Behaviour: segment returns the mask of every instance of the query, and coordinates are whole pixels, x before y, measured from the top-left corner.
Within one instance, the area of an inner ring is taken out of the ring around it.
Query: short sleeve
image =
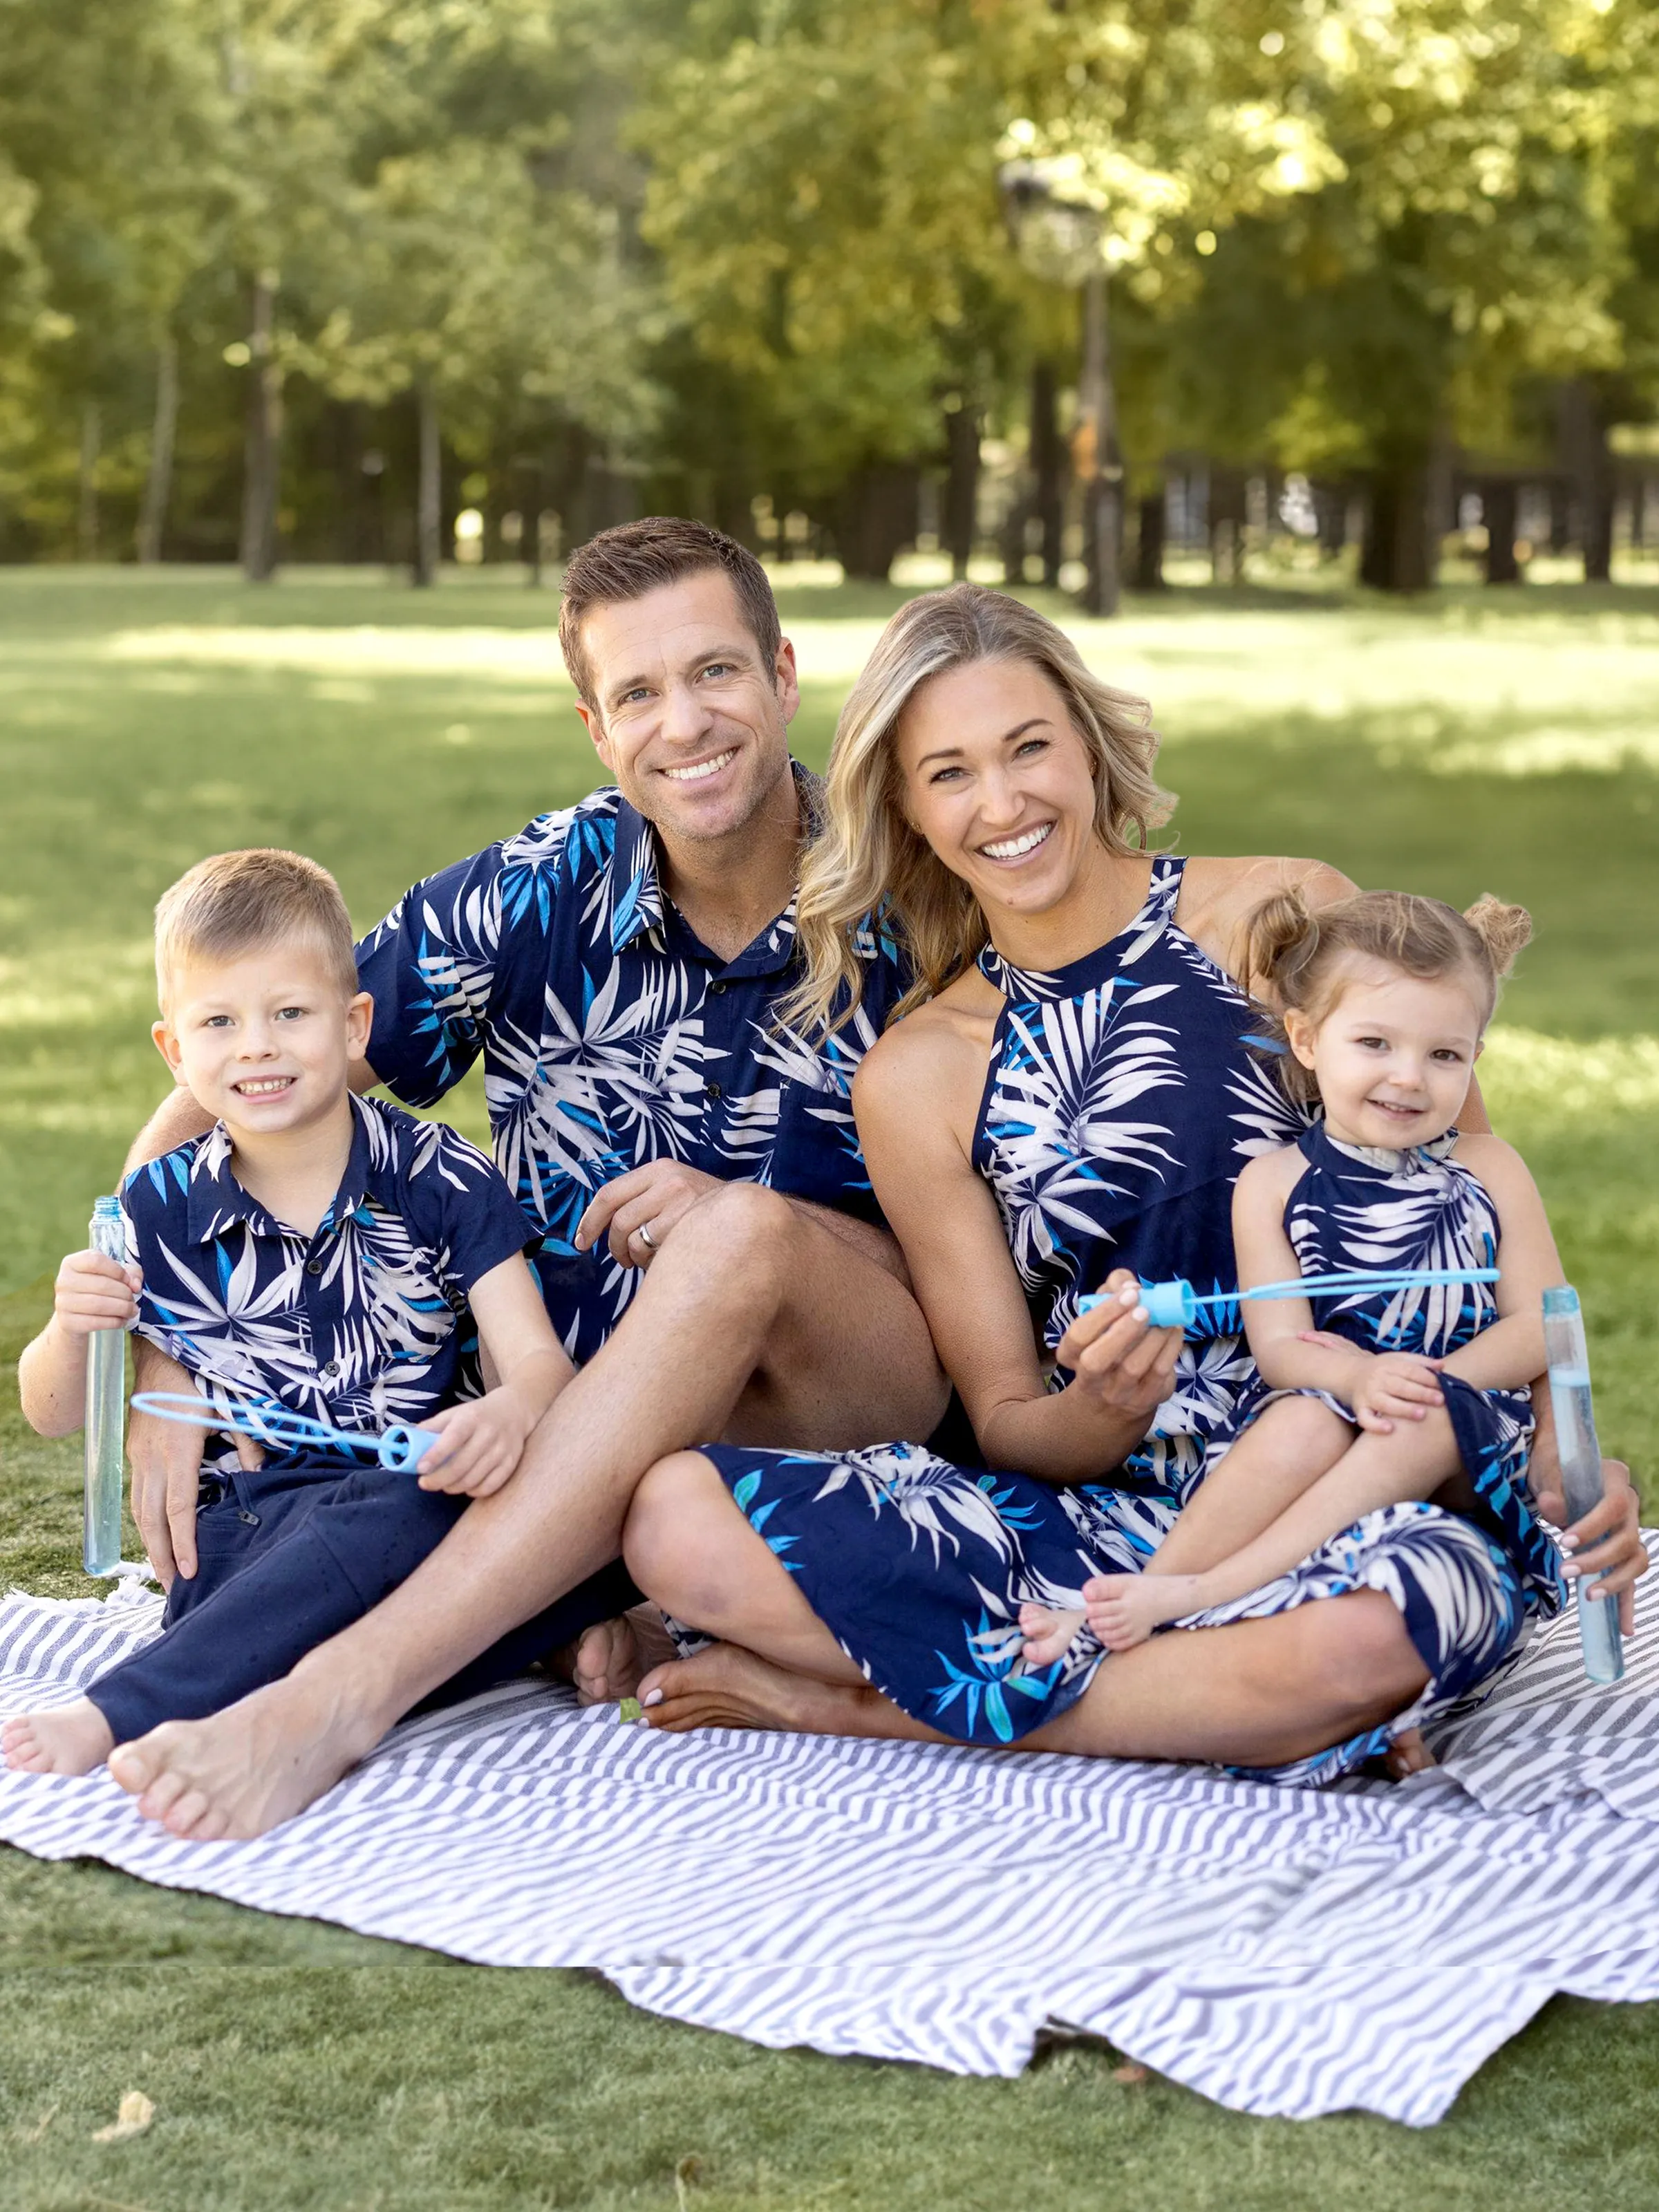
[[[188,1198],[192,1149],[186,1146],[139,1167],[122,1183],[120,1202],[128,1260],[139,1267],[143,1279],[134,1332],[171,1357],[179,1359],[184,1319],[183,1308],[195,1286],[180,1279],[173,1255],[183,1250],[186,1240]]]
[[[465,1300],[478,1280],[507,1260],[526,1252],[540,1240],[494,1164],[485,1153],[441,1123],[426,1123],[416,1125],[407,1174],[410,1209],[418,1218],[422,1241],[435,1251],[446,1291]]]
[[[368,1057],[377,1076],[402,1102],[420,1106],[434,1105],[464,1077],[480,1051],[495,983],[501,937],[502,847],[496,844],[418,883],[357,946],[359,986],[374,1000]]]

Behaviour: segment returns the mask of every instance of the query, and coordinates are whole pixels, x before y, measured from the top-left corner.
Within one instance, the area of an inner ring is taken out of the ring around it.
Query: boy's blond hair
[[[228,962],[245,953],[301,938],[322,957],[331,979],[349,998],[358,990],[353,933],[348,910],[335,878],[322,866],[298,854],[277,848],[252,848],[212,856],[198,863],[165,892],[155,908],[155,957],[159,1000],[164,1013],[168,1006],[172,981],[180,967],[192,961]]]

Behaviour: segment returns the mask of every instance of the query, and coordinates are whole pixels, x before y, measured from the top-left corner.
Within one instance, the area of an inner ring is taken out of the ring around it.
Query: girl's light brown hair
[[[1483,1033],[1495,1007],[1502,981],[1533,933],[1528,910],[1486,894],[1462,915],[1438,900],[1394,890],[1364,891],[1314,910],[1294,889],[1272,896],[1255,910],[1247,925],[1245,985],[1267,1002],[1258,1024],[1275,1046],[1285,1047],[1279,1009],[1295,1009],[1316,1024],[1324,1019],[1340,995],[1345,963],[1355,957],[1372,958],[1425,981],[1463,973],[1474,985]],[[1316,1078],[1285,1048],[1277,1063],[1282,1084],[1293,1097],[1308,1102],[1318,1097]]]
[[[940,861],[905,817],[896,733],[905,709],[923,684],[948,672],[984,661],[1022,662],[1040,672],[1057,690],[1089,756],[1096,794],[1095,831],[1109,851],[1122,854],[1145,844],[1150,830],[1167,820],[1174,801],[1152,776],[1158,744],[1146,702],[1111,688],[1093,675],[1066,635],[1034,610],[1002,592],[965,582],[909,601],[884,629],[842,711],[826,773],[820,823],[802,860],[796,919],[805,975],[779,1011],[783,1021],[810,1030],[839,1028],[860,1001],[863,969],[858,943],[871,922],[895,939],[915,969],[915,980],[892,1014],[896,1020],[963,974],[987,940],[984,919],[969,888]]]
[[[159,1000],[165,1013],[177,969],[190,962],[226,963],[245,953],[299,938],[316,951],[344,996],[355,995],[358,987],[352,930],[348,909],[336,881],[327,871],[306,857],[281,848],[252,848],[210,857],[197,864],[164,893],[155,909],[155,954]]]

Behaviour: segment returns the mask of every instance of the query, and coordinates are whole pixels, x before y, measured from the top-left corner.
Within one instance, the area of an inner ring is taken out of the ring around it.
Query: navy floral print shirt
[[[553,1324],[574,1358],[588,1359],[623,1316],[640,1279],[605,1249],[578,1254],[573,1235],[592,1195],[606,1182],[655,1158],[672,1158],[720,1179],[753,1181],[799,1198],[880,1220],[852,1121],[850,1079],[908,981],[890,943],[866,933],[864,993],[851,1020],[827,1043],[781,1029],[775,1006],[798,979],[793,903],[729,963],[703,946],[664,894],[650,826],[614,788],[605,788],[416,884],[359,948],[360,983],[375,1000],[369,1060],[396,1096],[420,1107],[437,1103],[482,1054],[496,1161],[540,1238],[534,1260]],[[815,781],[796,767],[805,809],[811,811]]]
[[[476,1336],[467,1303],[473,1284],[532,1242],[519,1206],[487,1156],[442,1124],[425,1122],[382,1102],[353,1098],[353,1145],[340,1188],[315,1234],[308,1238],[275,1218],[235,1180],[224,1125],[134,1171],[121,1190],[129,1254],[143,1273],[137,1329],[192,1373],[211,1401],[227,1408],[265,1401],[349,1432],[377,1435],[392,1422],[416,1423],[459,1397],[477,1394]]]

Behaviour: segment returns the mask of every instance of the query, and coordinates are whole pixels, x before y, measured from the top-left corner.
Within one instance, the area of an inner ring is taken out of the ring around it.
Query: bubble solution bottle
[[[110,1577],[120,1565],[125,1441],[125,1330],[115,1327],[89,1333],[86,1383],[83,1566],[89,1577]],[[116,1196],[98,1197],[89,1227],[89,1248],[119,1262],[126,1260],[125,1227]]]
[[[1543,1291],[1543,1322],[1553,1409],[1569,1523],[1577,1522],[1600,1502],[1603,1494],[1600,1449],[1595,1426],[1586,1340],[1577,1292],[1568,1285]],[[1625,1668],[1617,1600],[1589,1598],[1594,1576],[1577,1579],[1577,1608],[1584,1668],[1590,1681],[1604,1685],[1620,1680]]]

